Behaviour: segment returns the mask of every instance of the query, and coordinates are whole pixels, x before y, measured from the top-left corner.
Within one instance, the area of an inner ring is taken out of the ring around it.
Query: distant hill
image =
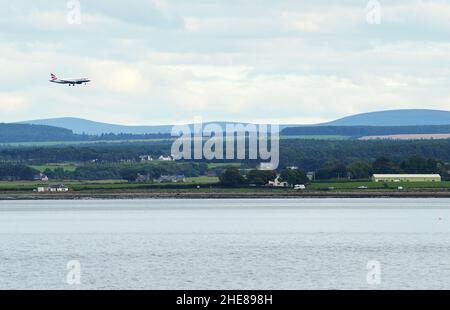
[[[0,143],[19,142],[24,142],[33,141],[37,142],[52,141],[69,141],[74,140],[78,138],[71,130],[63,128],[59,128],[50,126],[36,125],[24,124],[8,124],[0,123]]]
[[[134,126],[120,125],[97,122],[79,118],[72,118],[68,117],[66,118],[58,118],[35,120],[20,122],[20,124],[27,124],[44,125],[60,127],[69,129],[78,134],[98,135],[111,133],[114,134],[130,134],[134,135],[151,134],[170,134],[172,129],[173,125],[164,125]],[[232,124],[234,123],[220,122],[214,122],[214,124],[218,124],[224,129],[226,124]],[[280,130],[289,126],[287,125],[280,125]],[[206,125],[212,123],[211,121],[203,124]],[[193,124],[188,125],[193,129]]]
[[[427,125],[450,125],[450,111],[419,109],[405,109],[403,110],[392,110],[366,113],[349,116],[330,122],[319,125],[334,126],[404,126]]]
[[[346,136],[354,138],[359,138],[365,136],[405,135],[418,134],[450,134],[450,125],[419,125],[415,126],[305,126],[289,127],[282,130],[280,135],[287,136],[318,136],[325,135]]]
[[[407,109],[403,110],[394,110],[366,113],[350,116],[326,123],[315,125],[280,125],[280,130],[290,127],[338,126],[411,126],[444,125],[450,125],[450,111],[431,110],[419,109]],[[114,134],[132,134],[136,135],[147,134],[165,134],[170,133],[173,125],[135,126],[118,125],[99,122],[78,118],[64,117],[66,118],[58,118],[35,120],[20,122],[23,124],[33,124],[60,127],[72,130],[76,134],[82,134],[97,135],[113,133]],[[223,127],[226,122],[216,122]]]
[[[104,134],[98,135],[76,134],[69,129],[45,125],[25,124],[20,124],[16,123],[12,124],[6,123],[0,123],[0,144],[16,143],[20,143],[24,142],[28,143],[37,142],[60,142],[63,144],[70,142],[99,142],[122,142],[132,140],[154,140],[167,139],[171,138],[170,134]]]
[[[112,133],[117,134],[123,133],[130,134],[142,134],[165,133],[170,133],[172,127],[171,125],[151,126],[131,126],[119,125],[97,122],[79,118],[65,117],[63,118],[58,118],[35,120],[20,122],[23,124],[45,125],[66,128],[71,130],[77,134],[83,134],[96,135]]]

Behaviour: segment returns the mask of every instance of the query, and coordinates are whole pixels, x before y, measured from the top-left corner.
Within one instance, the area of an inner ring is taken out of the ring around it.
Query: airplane
[[[60,84],[67,84],[70,86],[74,86],[77,84],[83,84],[87,85],[88,82],[91,82],[91,80],[86,78],[74,79],[60,79],[55,75],[52,73],[50,74],[51,78],[50,82]]]

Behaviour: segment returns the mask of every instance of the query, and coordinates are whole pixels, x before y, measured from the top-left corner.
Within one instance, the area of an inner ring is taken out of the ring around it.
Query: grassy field
[[[203,176],[201,177],[186,178],[186,183],[134,183],[123,180],[109,180],[87,181],[50,180],[50,182],[34,181],[28,181],[0,182],[0,190],[11,191],[31,191],[39,187],[46,187],[50,184],[56,184],[63,183],[71,189],[76,191],[81,190],[116,190],[139,189],[144,189],[166,187],[186,187],[197,185],[212,185],[218,182],[218,177],[211,177]]]
[[[189,191],[194,189],[197,184],[204,188],[217,185],[218,177],[208,177],[204,176],[194,178],[187,178],[185,183],[134,183],[123,180],[78,181],[73,181],[53,180],[49,182],[32,181],[0,182],[0,191],[31,191],[40,186],[46,187],[50,184],[55,184],[62,183],[69,187],[72,191],[78,191],[115,190],[119,191],[138,190],[166,190],[177,189]],[[411,182],[389,183],[378,183],[366,181],[367,182],[316,182],[307,186],[307,191],[389,191],[398,190],[399,185],[406,190],[450,190],[450,181],[438,182]],[[253,191],[292,191],[292,189],[283,188],[251,187],[252,188],[244,187],[246,188],[230,189],[232,191],[252,192]],[[358,189],[363,186],[368,189]]]
[[[7,147],[16,147],[21,146],[25,147],[30,146],[47,146],[70,145],[75,145],[92,144],[115,143],[130,143],[137,142],[135,143],[150,142],[172,141],[173,139],[166,138],[156,138],[154,139],[139,139],[117,140],[106,140],[84,141],[61,141],[39,142],[19,142],[5,143],[1,143],[0,146]]]
[[[186,183],[203,184],[215,184],[219,182],[219,178],[218,177],[214,177],[203,176],[199,177],[186,178]]]
[[[309,190],[327,190],[333,188],[336,190],[365,190],[357,188],[363,186],[367,187],[367,190],[390,190],[398,190],[398,187],[402,187],[405,189],[450,189],[450,181],[438,182],[398,182],[400,183],[393,182],[387,183],[375,182],[371,182],[368,181],[364,182],[340,182],[318,183],[318,182],[310,184],[307,188]]]
[[[219,169],[236,168],[240,168],[241,166],[241,164],[239,163],[208,163],[208,169],[212,170],[215,169]]]
[[[29,166],[41,172],[43,172],[47,169],[54,170],[58,168],[61,168],[65,170],[66,171],[73,172],[78,167],[74,164],[68,164],[70,163],[65,164],[54,164],[36,165]]]
[[[91,185],[95,186],[100,185],[104,186],[109,185],[114,186],[114,184],[126,184],[126,181],[122,180],[109,180],[87,181],[73,181],[55,180],[50,181],[52,182],[32,181],[14,181],[12,182],[0,181],[0,190],[16,190],[18,191],[22,190],[27,191],[35,189],[41,186],[46,187],[50,184],[56,184],[63,183],[71,189],[76,186]]]
[[[0,147],[14,147],[45,146],[75,145],[97,144],[114,143],[134,143],[153,142],[172,141],[176,138],[171,138],[166,138],[142,139],[134,139],[112,140],[104,140],[82,141],[60,141],[38,142],[19,142],[1,143]],[[280,139],[292,139],[315,140],[348,140],[352,138],[350,136],[334,135],[300,135],[286,136],[282,135]],[[208,140],[205,137],[204,140]]]
[[[291,139],[310,140],[348,140],[352,138],[350,136],[334,135],[297,135],[289,136],[285,135],[287,136],[281,136],[281,139]]]

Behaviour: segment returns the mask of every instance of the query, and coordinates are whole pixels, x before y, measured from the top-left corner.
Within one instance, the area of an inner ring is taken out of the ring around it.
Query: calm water
[[[305,199],[301,200],[143,200],[85,201],[28,201],[0,202],[0,289],[21,288],[47,289],[248,289],[450,289],[450,199]],[[67,261],[78,260],[81,265],[81,285],[70,285],[66,283]],[[370,259],[381,263],[381,284],[376,286],[367,284],[367,263]]]

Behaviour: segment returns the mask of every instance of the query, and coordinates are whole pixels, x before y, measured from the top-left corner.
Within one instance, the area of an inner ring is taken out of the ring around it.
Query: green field
[[[281,136],[281,139],[291,139],[310,140],[348,140],[352,138],[353,137],[348,136],[336,135],[297,135],[289,136],[285,135],[287,136]]]
[[[30,191],[37,188],[41,186],[45,187],[51,184],[57,184],[62,183],[72,189],[77,186],[91,185],[94,186],[106,186],[104,185],[113,186],[116,184],[126,184],[124,180],[109,180],[87,181],[77,181],[57,180],[53,180],[49,182],[35,181],[16,181],[10,182],[4,181],[0,181],[0,190],[15,190],[19,191],[21,190],[26,191]]]
[[[197,177],[187,178],[186,179],[185,185],[186,183],[203,184],[215,184],[219,182],[219,178],[218,177],[214,177],[202,176],[201,177]]]
[[[316,182],[311,184],[307,186],[307,190],[329,190],[330,188],[334,188],[334,190],[387,190],[398,190],[398,187],[402,187],[405,189],[450,189],[450,181],[436,182],[400,182],[398,183],[394,182],[386,183],[365,181],[367,182],[326,182],[328,183]],[[365,186],[369,188],[366,189],[357,189],[361,186]]]
[[[0,190],[13,191],[31,191],[39,187],[46,187],[50,184],[56,184],[63,183],[71,189],[76,191],[81,190],[116,190],[139,189],[146,189],[166,187],[186,187],[197,185],[212,185],[218,183],[218,177],[212,177],[202,176],[198,177],[186,178],[186,182],[182,183],[140,183],[128,182],[124,180],[109,180],[85,181],[52,180],[48,182],[36,181],[15,181],[11,182],[3,181],[0,182]]]
[[[61,168],[65,170],[66,171],[73,172],[78,167],[74,164],[46,164],[44,165],[33,165],[29,166],[41,172],[43,172],[47,169],[54,170],[58,168]]]
[[[118,143],[134,143],[153,142],[172,141],[176,138],[155,138],[153,139],[135,139],[113,140],[105,140],[83,141],[60,141],[38,142],[19,142],[1,143],[0,147],[14,147],[45,146],[73,145],[95,144]],[[350,136],[334,135],[294,135],[292,136],[281,136],[281,139],[292,139],[315,140],[348,140],[352,138]],[[204,140],[208,140],[205,137]]]
[[[194,189],[196,185],[207,188],[218,184],[218,177],[210,177],[202,176],[200,177],[186,178],[186,182],[182,183],[135,183],[122,180],[79,181],[73,181],[53,180],[50,182],[30,181],[0,182],[0,191],[31,191],[40,186],[46,187],[50,184],[54,184],[63,183],[71,189],[69,190],[78,191],[115,190],[119,191],[138,190],[167,190],[176,189],[189,191]],[[436,182],[420,182],[378,183],[366,181],[356,182],[344,181],[342,182],[317,182],[307,185],[307,191],[378,191],[389,191],[398,190],[399,185],[406,190],[450,190],[450,181]],[[235,188],[228,190],[233,191],[251,192],[254,191],[274,191],[279,190],[290,191],[294,189],[285,188],[249,187]],[[357,189],[361,186],[365,186],[368,189]]]
[[[48,146],[71,145],[95,144],[116,143],[132,143],[153,142],[170,141],[173,139],[163,138],[157,138],[153,139],[139,139],[117,140],[106,140],[84,141],[61,141],[39,142],[23,142],[1,143],[0,147],[16,147],[20,146],[24,147],[33,146]]]
[[[240,168],[241,166],[241,164],[239,163],[208,163],[208,169],[210,170],[219,169],[236,168]]]

